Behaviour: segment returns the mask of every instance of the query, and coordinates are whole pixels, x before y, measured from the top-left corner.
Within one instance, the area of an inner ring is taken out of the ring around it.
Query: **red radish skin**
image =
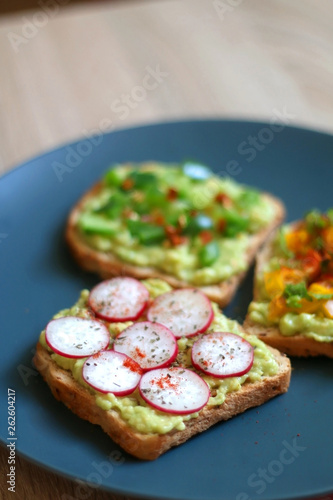
[[[172,367],[170,368],[162,368],[149,371],[142,375],[139,385],[139,391],[141,396],[150,406],[161,411],[171,414],[185,415],[199,411],[206,405],[210,396],[210,391],[208,385],[199,375],[192,371],[181,367]]]
[[[224,378],[244,375],[250,370],[253,364],[254,354],[253,346],[247,341],[240,336],[229,332],[215,332],[204,335],[193,344],[191,353],[192,363],[194,367],[208,375],[218,378]]]
[[[213,310],[209,299],[199,290],[190,288],[180,289],[165,293],[157,297],[150,306],[148,310],[147,316],[150,321],[161,323],[170,329],[177,339],[184,336],[189,337],[194,336],[208,329],[214,317]]]
[[[109,322],[113,321],[122,322],[132,320],[139,318],[147,306],[149,298],[149,293],[146,287],[136,279],[128,277],[117,277],[101,282],[92,289],[90,293],[88,303],[91,308],[98,317]]]
[[[110,335],[106,326],[98,320],[94,319],[89,319],[72,316],[68,316],[55,319],[50,321],[46,327],[45,334],[45,340],[49,347],[56,353],[62,356],[70,358],[80,358],[92,355],[105,348],[109,345],[110,339]]]
[[[144,371],[149,370],[159,367],[159,368],[168,366],[175,360],[178,350],[177,340],[171,331],[163,325],[146,321],[134,323],[134,324],[128,327],[116,337],[113,346],[113,350],[126,354],[136,361]]]
[[[85,382],[96,390],[102,393],[111,393],[117,396],[125,396],[132,393],[136,388],[140,380],[142,374],[142,370],[138,364],[126,355],[112,350],[101,351],[87,359],[84,364],[82,370],[82,376]]]

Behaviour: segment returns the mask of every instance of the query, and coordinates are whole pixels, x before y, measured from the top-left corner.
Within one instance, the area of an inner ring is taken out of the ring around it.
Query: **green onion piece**
[[[127,222],[127,226],[132,236],[138,238],[139,242],[145,245],[161,243],[165,238],[165,232],[163,227],[156,225],[148,223],[143,222],[138,220],[133,220],[129,219]]]
[[[224,210],[222,218],[226,221],[226,227],[223,234],[228,237],[235,237],[238,233],[243,232],[247,230],[249,225],[249,220],[245,217],[240,216],[236,212]]]
[[[211,242],[201,248],[198,255],[200,263],[202,267],[206,267],[211,265],[216,261],[220,254],[219,247],[216,241],[211,241]]]
[[[131,179],[134,183],[134,188],[140,188],[144,189],[153,185],[156,185],[158,180],[157,176],[154,173],[150,172],[142,172],[135,170],[133,170],[128,176],[127,178]]]
[[[153,209],[157,207],[161,209],[165,208],[168,206],[169,202],[166,197],[165,193],[162,192],[157,186],[151,185],[146,187],[144,191],[145,197],[145,204],[147,207],[147,212],[148,214],[151,210],[149,209]]]
[[[110,186],[118,187],[122,184],[123,180],[123,176],[119,174],[119,171],[115,168],[111,168],[105,173],[104,178],[105,183]]]
[[[324,228],[327,224],[327,222],[324,217],[324,216],[319,210],[315,209],[306,214],[305,219],[307,230],[311,233],[313,233],[319,230]]]
[[[286,303],[288,307],[297,307],[295,308],[301,307],[300,299],[304,298],[312,302],[313,298],[309,294],[305,282],[302,282],[294,284],[287,284],[284,290],[283,294],[286,299]]]
[[[93,233],[106,236],[110,236],[115,235],[116,231],[114,222],[110,221],[99,215],[87,213],[83,213],[80,217],[78,222],[78,226],[79,226],[81,230],[87,233]]]
[[[116,192],[116,193],[112,195],[107,203],[98,209],[94,210],[95,213],[99,213],[104,214],[108,217],[111,218],[119,217],[124,208],[128,205],[128,198],[120,192]]]
[[[213,228],[213,222],[211,218],[203,214],[200,214],[196,216],[189,219],[187,226],[185,229],[186,233],[191,235],[194,236],[198,234],[203,230],[208,230]]]

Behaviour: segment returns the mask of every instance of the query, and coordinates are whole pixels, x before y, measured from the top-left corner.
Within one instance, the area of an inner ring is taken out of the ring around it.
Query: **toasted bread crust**
[[[133,277],[138,279],[157,278],[162,279],[170,284],[173,288],[181,288],[189,286],[189,283],[182,281],[155,268],[151,267],[136,266],[120,260],[113,254],[109,252],[102,252],[89,247],[81,236],[77,227],[77,223],[80,212],[88,199],[98,194],[102,186],[102,182],[98,182],[79,200],[70,213],[67,223],[65,234],[66,241],[75,259],[82,268],[88,271],[97,273],[103,280],[115,276],[124,275]],[[251,237],[246,257],[247,263],[247,267],[250,267],[258,250],[269,235],[283,220],[285,215],[285,209],[283,203],[278,199],[268,194],[263,194],[275,206],[275,218],[269,226]],[[246,275],[246,271],[234,275],[229,279],[218,284],[198,287],[201,290],[212,300],[216,302],[222,307],[226,306],[232,299],[240,284]]]
[[[302,333],[291,336],[283,336],[277,326],[264,326],[254,322],[247,315],[243,325],[244,329],[249,333],[255,335],[267,344],[291,356],[303,357],[324,356],[333,358],[333,342],[319,342],[311,338],[305,337]],[[264,266],[272,256],[272,244],[277,232],[275,230],[270,236],[258,254],[256,259],[255,272],[255,276],[261,275]],[[258,291],[255,280],[254,285],[253,297],[254,302],[258,297]],[[292,224],[296,226],[298,222]]]
[[[279,371],[277,375],[263,378],[261,382],[251,383],[245,383],[239,391],[228,394],[224,403],[218,407],[206,407],[200,412],[198,417],[185,422],[186,429],[179,431],[175,430],[165,434],[143,434],[128,426],[115,410],[104,410],[96,404],[95,397],[75,380],[70,372],[62,369],[53,361],[49,353],[39,342],[33,362],[49,386],[55,398],[62,402],[78,416],[100,426],[110,437],[128,453],[138,458],[146,460],[153,460],[169,449],[184,442],[196,434],[204,431],[219,421],[226,420],[248,409],[262,404],[273,397],[288,390],[290,380],[291,368],[289,359],[275,350],[271,349],[279,365]]]
[[[267,327],[254,323],[247,317],[244,323],[244,327],[249,334],[255,335],[266,344],[279,350],[290,356],[305,357],[321,356],[321,355],[333,358],[333,342],[319,342],[300,334],[289,337],[283,336],[277,327]]]

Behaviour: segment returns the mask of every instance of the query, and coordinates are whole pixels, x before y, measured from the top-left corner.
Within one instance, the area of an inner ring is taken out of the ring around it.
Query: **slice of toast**
[[[62,402],[78,416],[100,426],[111,438],[127,452],[140,459],[153,460],[169,449],[182,443],[220,421],[226,420],[248,409],[262,404],[275,396],[287,391],[290,383],[291,369],[290,360],[278,351],[269,347],[264,348],[271,352],[264,355],[264,351],[256,357],[256,353],[260,350],[254,350],[255,361],[253,367],[258,359],[257,366],[251,376],[251,371],[242,378],[232,377],[228,380],[232,384],[226,388],[227,392],[224,400],[210,401],[196,414],[182,419],[180,430],[177,423],[176,427],[172,424],[169,432],[164,433],[152,432],[150,425],[141,432],[137,430],[141,424],[134,423],[135,427],[131,426],[115,408],[121,402],[116,400],[116,405],[110,409],[105,409],[98,405],[96,395],[100,397],[104,394],[92,390],[77,378],[73,376],[71,369],[64,369],[62,363],[58,364],[50,349],[42,338],[45,332],[42,332],[34,358],[34,364],[50,388],[56,399]],[[225,321],[224,328],[240,333],[245,332],[238,323],[229,320],[220,313],[213,303],[216,313],[211,327],[215,331],[222,328],[220,321]],[[186,346],[185,352],[179,352],[179,357],[175,360],[176,366],[181,365],[194,370],[190,360],[190,352]],[[147,418],[154,418],[155,411],[133,393],[133,397],[139,406],[143,405],[149,411],[143,417],[143,423],[147,424]],[[264,376],[260,368],[261,356],[271,356],[267,366],[272,366],[274,359],[277,365],[272,371],[270,367]],[[84,303],[80,303],[84,317],[94,317],[85,297]],[[156,417],[163,417],[163,426],[165,426],[168,412],[157,411]],[[184,338],[179,340],[180,344],[189,342],[189,349],[193,340]],[[220,379],[212,380],[212,397],[215,390],[216,384]],[[63,311],[54,317],[61,316],[67,312]],[[123,324],[116,323],[114,327],[119,328]],[[256,349],[260,348],[260,343],[255,342]],[[117,330],[113,335],[118,335]],[[125,405],[129,404],[126,399]],[[215,319],[217,323],[213,326]],[[75,310],[80,311],[76,306]]]
[[[304,357],[319,356],[321,355],[333,358],[333,342],[320,342],[305,336],[301,333],[291,336],[285,336],[280,333],[279,327],[275,325],[269,326],[264,326],[258,323],[253,322],[247,313],[243,327],[250,334],[255,335],[267,344],[291,356]],[[258,293],[257,279],[263,272],[264,267],[273,255],[273,243],[277,235],[275,230],[270,236],[256,257],[255,274],[253,297],[254,302],[258,298],[259,292]],[[292,226],[297,227],[297,221]]]
[[[128,453],[138,458],[146,460],[153,460],[169,449],[183,443],[196,434],[204,431],[216,423],[230,418],[252,407],[259,406],[275,396],[287,391],[289,386],[291,370],[290,362],[288,358],[276,350],[271,349],[279,366],[279,371],[275,376],[265,377],[257,383],[245,383],[239,391],[228,394],[224,403],[218,407],[206,407],[200,411],[199,416],[185,422],[185,430],[174,430],[166,434],[143,434],[128,426],[115,410],[105,410],[98,406],[93,395],[73,378],[70,372],[62,369],[53,361],[49,352],[38,342],[34,362],[36,367],[49,386],[55,398],[63,403],[73,412],[81,418],[98,425],[119,445]]]
[[[170,284],[173,288],[180,288],[193,286],[191,283],[179,280],[178,278],[153,267],[146,267],[134,265],[121,260],[116,256],[110,252],[105,252],[99,251],[89,246],[81,235],[77,223],[83,207],[89,199],[97,195],[100,192],[102,185],[101,181],[93,187],[79,200],[70,213],[67,223],[65,235],[67,243],[75,259],[82,268],[88,271],[97,273],[103,280],[114,276],[125,275],[139,279],[156,278],[162,279]],[[225,307],[232,299],[253,261],[258,250],[269,235],[274,229],[282,223],[285,215],[285,209],[283,203],[278,199],[264,192],[263,196],[270,201],[274,208],[275,216],[271,223],[257,233],[250,236],[249,243],[246,254],[246,270],[238,273],[226,280],[216,284],[201,286],[195,286],[202,291],[212,300],[218,303],[221,307]]]

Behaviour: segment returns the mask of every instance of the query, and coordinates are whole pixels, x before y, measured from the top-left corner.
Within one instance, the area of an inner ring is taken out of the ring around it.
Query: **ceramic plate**
[[[333,203],[333,137],[322,133],[290,127],[281,120],[271,124],[213,120],[165,123],[118,131],[91,140],[85,139],[35,158],[0,179],[0,206],[1,390],[3,399],[9,387],[16,391],[17,451],[31,460],[60,474],[97,484],[110,492],[155,499],[190,500],[270,500],[297,499],[333,492],[332,444],[333,440],[333,361],[328,359],[292,360],[293,374],[289,392],[209,430],[151,462],[142,462],[125,454],[97,427],[78,418],[53,398],[48,388],[32,366],[33,351],[40,331],[55,312],[72,304],[83,287],[92,287],[99,278],[79,270],[69,254],[63,238],[66,217],[73,203],[115,162],[153,160],[169,162],[195,159],[210,166],[220,175],[229,175],[237,180],[271,192],[283,200],[288,210],[287,221],[297,219],[313,206],[326,211]],[[234,300],[224,312],[238,320],[242,318],[251,299],[252,278],[251,271]],[[1,438],[6,445],[8,435],[6,418],[1,417]]]

